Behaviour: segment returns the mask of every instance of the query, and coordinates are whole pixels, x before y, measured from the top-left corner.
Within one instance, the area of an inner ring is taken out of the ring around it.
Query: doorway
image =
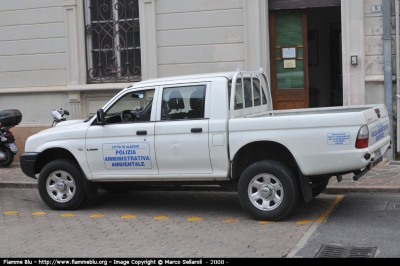
[[[288,109],[339,106],[343,105],[342,78],[341,20],[341,6],[331,6],[329,7],[311,7],[299,9],[271,10],[269,14],[271,77],[271,85],[275,110]]]

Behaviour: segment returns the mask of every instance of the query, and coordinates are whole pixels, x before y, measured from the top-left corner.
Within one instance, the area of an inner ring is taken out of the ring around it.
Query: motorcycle
[[[55,127],[59,122],[66,121],[66,117],[65,119],[64,115],[69,115],[69,112],[67,110],[63,110],[61,107],[60,109],[52,111],[53,120],[52,127]]]
[[[6,110],[0,111],[0,166],[9,166],[13,162],[14,158],[18,151],[18,147],[15,143],[15,138],[13,134],[9,129],[13,127],[20,123],[22,119],[22,115],[19,110],[11,109]]]

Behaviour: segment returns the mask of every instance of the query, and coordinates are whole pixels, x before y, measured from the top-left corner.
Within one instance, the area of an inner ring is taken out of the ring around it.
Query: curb
[[[337,194],[358,193],[374,193],[378,192],[393,193],[399,193],[400,191],[400,187],[396,186],[395,187],[383,186],[373,186],[375,187],[367,186],[369,187],[363,186],[358,186],[360,187],[346,188],[326,188],[323,192],[323,193],[328,194]]]
[[[4,182],[0,182],[0,188],[32,188],[37,189],[37,184],[33,183],[20,183],[10,182],[2,181]]]
[[[381,192],[388,193],[400,193],[400,186],[399,182],[389,182],[385,185],[380,184],[370,185],[362,184],[362,182],[356,182],[353,184],[347,184],[343,185],[339,183],[335,182],[331,184],[328,184],[327,188],[322,192],[326,194],[337,194],[360,193],[377,193]],[[172,186],[164,185],[154,185],[147,187],[139,187],[131,190],[150,191],[208,191],[215,191],[228,192],[232,190],[216,185],[193,186],[191,185],[177,185]],[[0,177],[0,188],[23,188],[36,189],[38,188],[38,184],[30,178],[26,176],[27,181],[26,181],[18,175],[14,178],[9,179],[1,181]],[[376,168],[385,165],[397,165],[396,171],[400,172],[400,161],[393,161],[389,162],[385,158]],[[15,161],[12,168],[17,168],[21,165]],[[385,175],[383,172],[381,175]],[[381,177],[385,179],[385,176]]]
[[[390,193],[400,193],[400,186],[373,186],[375,187],[368,186],[350,187],[329,187],[324,190],[323,193],[328,194],[337,194],[360,193],[377,193],[381,192]],[[150,186],[148,187],[133,188],[132,191],[189,191],[218,192],[233,192],[230,190],[219,187],[209,186]],[[0,181],[0,188],[18,188],[37,189],[38,185],[35,183],[18,183],[12,182]]]

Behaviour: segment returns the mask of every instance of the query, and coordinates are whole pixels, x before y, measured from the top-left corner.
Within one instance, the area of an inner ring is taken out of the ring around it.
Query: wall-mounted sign
[[[292,60],[284,60],[284,68],[296,68],[296,60],[294,59]]]
[[[380,5],[372,5],[374,6],[370,6],[370,12],[373,13],[378,13],[382,12],[382,6]]]
[[[282,50],[282,58],[285,59],[297,58],[296,51],[296,47],[286,47],[288,48],[284,48],[280,49]]]

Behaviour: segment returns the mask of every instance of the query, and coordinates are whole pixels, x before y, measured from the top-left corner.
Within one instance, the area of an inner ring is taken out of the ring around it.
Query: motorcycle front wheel
[[[9,148],[5,147],[0,147],[0,151],[4,153],[6,157],[4,160],[0,160],[0,165],[3,166],[8,166],[13,162],[14,158],[14,154]]]

